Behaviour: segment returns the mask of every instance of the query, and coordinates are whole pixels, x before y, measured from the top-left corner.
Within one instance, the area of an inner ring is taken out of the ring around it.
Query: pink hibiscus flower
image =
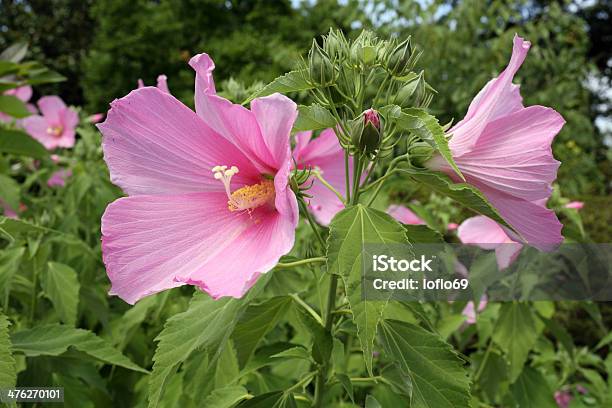
[[[345,175],[344,152],[339,143],[333,129],[325,129],[316,139],[311,139],[312,135],[311,131],[300,132],[295,135],[296,143],[293,153],[293,158],[297,164],[298,169],[304,169],[311,168],[320,173],[324,180],[341,194],[345,192]],[[312,186],[307,193],[312,196],[309,207],[317,222],[323,225],[328,225],[336,214],[343,209],[344,205],[334,192],[329,189],[313,176],[308,182],[312,182]],[[352,160],[350,158],[349,169],[352,169]],[[348,177],[352,178],[351,170]]]
[[[59,147],[69,148],[73,146],[75,142],[75,128],[79,122],[78,113],[72,109],[67,107],[60,97],[56,96],[46,96],[39,99],[37,103],[42,115],[33,115],[26,118],[22,122],[25,130],[42,144],[49,150]]]
[[[48,180],[46,184],[50,187],[64,187],[67,179],[72,176],[72,171],[69,169],[61,169],[54,172]]]
[[[33,94],[32,88],[28,85],[25,86],[10,89],[3,92],[3,95],[8,95],[13,96],[25,103],[26,103],[26,108],[33,114],[37,113],[36,107],[28,102]],[[14,118],[0,111],[0,122],[11,122]]]
[[[462,312],[463,316],[467,319],[465,321],[469,326],[476,323],[477,312],[481,312],[485,309],[488,302],[486,296],[483,296],[479,302],[478,308],[476,310],[474,301],[469,301],[465,307]]]
[[[167,76],[162,74],[157,77],[157,88],[166,93],[170,93],[167,83]],[[146,86],[145,85],[142,79],[138,79],[138,88],[142,88]]]
[[[252,100],[250,110],[217,96],[212,76],[214,64],[207,54],[198,54],[189,61],[196,72],[195,98],[196,114],[170,94],[155,87],[140,88],[112,103],[106,121],[97,125],[103,135],[103,150],[112,180],[129,195],[110,204],[102,217],[102,249],[108,275],[112,283],[111,292],[131,304],[150,294],[186,284],[195,285],[215,298],[224,296],[241,297],[255,282],[259,275],[268,271],[292,248],[298,219],[297,199],[288,184],[291,165],[290,132],[297,115],[297,105],[280,93]]]
[[[554,159],[551,148],[552,140],[566,122],[554,109],[541,106],[523,107],[519,86],[512,83],[513,77],[522,64],[530,47],[529,42],[515,35],[512,56],[508,66],[499,76],[488,83],[473,100],[464,119],[458,123],[448,132],[452,134],[449,145],[455,161],[468,182],[481,190],[489,201],[497,208],[504,219],[520,233],[521,237],[508,230],[510,235],[542,250],[551,250],[563,240],[561,233],[562,226],[553,211],[546,208],[543,203],[552,193],[551,183],[555,180],[559,162]],[[428,167],[448,173],[456,181],[460,181],[441,155],[436,155],[428,162]]]
[[[390,205],[387,210],[387,213],[400,222],[404,224],[411,225],[425,225],[426,223],[411,210],[405,206],[397,205]]]
[[[86,121],[90,123],[94,124],[98,123],[103,120],[104,116],[104,114],[102,113],[97,113],[92,115],[91,115],[86,118]]]
[[[460,241],[465,244],[473,244],[487,250],[495,250],[498,267],[501,270],[507,268],[518,256],[522,248],[522,244],[518,243],[509,237],[501,226],[493,220],[484,216],[476,216],[467,219],[460,224],[457,230]]]

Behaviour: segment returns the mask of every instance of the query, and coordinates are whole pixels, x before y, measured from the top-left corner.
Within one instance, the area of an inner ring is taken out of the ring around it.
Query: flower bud
[[[348,47],[346,39],[343,33],[339,30],[335,31],[332,29],[330,29],[329,33],[325,39],[324,44],[324,50],[327,54],[331,60],[343,59],[348,52]]]
[[[336,78],[336,74],[335,69],[326,52],[314,40],[309,54],[309,70],[310,80],[314,83],[323,86],[327,86],[333,84]]]
[[[363,121],[358,121],[358,126],[355,126],[353,130],[353,144],[362,152],[369,154],[374,153],[377,148],[378,150],[381,140],[381,124],[378,112],[373,109],[368,109],[363,114]]]
[[[415,104],[411,103],[412,97],[416,90],[421,80],[420,76],[415,78],[415,79],[409,82],[401,88],[398,91],[394,99],[394,103],[399,106],[403,108],[411,107]]]
[[[421,167],[425,167],[425,163],[433,156],[434,150],[432,146],[425,142],[418,142],[410,147],[409,152],[409,158],[411,163],[416,166]]]
[[[387,56],[386,65],[387,70],[394,76],[402,76],[407,74],[411,69],[414,62],[413,53],[410,38],[408,38],[395,47]]]

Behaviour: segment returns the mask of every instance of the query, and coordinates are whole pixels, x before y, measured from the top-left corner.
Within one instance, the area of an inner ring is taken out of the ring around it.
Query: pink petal
[[[483,184],[511,195],[533,201],[549,197],[552,191],[551,184],[556,178],[559,162],[554,159],[551,148],[552,139],[560,130],[565,122],[559,114],[552,109],[540,106],[530,106],[498,119],[488,124],[472,150],[456,158],[456,163],[470,184]]]
[[[447,228],[448,231],[452,231],[457,229],[459,225],[455,223],[448,223]]]
[[[137,86],[138,88],[142,88],[145,87],[144,81],[143,80],[139,78],[137,81]]]
[[[512,82],[514,76],[524,61],[531,44],[515,34],[512,56],[507,68],[495,79],[488,84],[472,103],[465,118],[459,122],[449,131],[453,136],[448,144],[456,157],[460,156],[471,149],[477,142],[487,123],[501,116],[515,111],[521,107],[520,95],[518,95],[518,89]]]
[[[387,213],[400,222],[404,224],[411,225],[424,225],[425,223],[421,218],[416,215],[413,211],[408,208],[404,206],[398,205],[390,205],[387,210]]]
[[[268,146],[253,112],[238,104],[234,104],[228,100],[220,97],[215,94],[212,72],[214,64],[207,54],[200,54],[190,59],[190,64],[196,72],[195,104],[197,113],[209,127],[240,148],[246,156],[250,158],[261,173],[273,174],[278,168],[278,157],[274,156]],[[282,118],[271,118],[270,120],[282,120]],[[286,136],[289,145],[289,136],[287,132]]]
[[[289,186],[289,180],[292,164],[290,160],[290,150],[287,146],[286,159],[283,166],[279,168],[274,178],[275,195],[275,205],[276,209],[282,216],[286,217],[294,228],[296,227],[299,219],[299,210],[296,196]]]
[[[102,113],[97,113],[87,117],[86,121],[90,123],[95,124],[99,122],[104,118],[104,114]]]
[[[196,284],[214,297],[227,296],[240,297],[252,285],[259,274],[266,272],[274,266],[280,257],[292,248],[294,237],[294,229],[289,219],[272,210],[261,207],[250,213],[229,212],[227,208],[227,198],[224,193],[193,193],[173,196],[139,196],[122,198],[109,205],[102,219],[102,246],[107,272],[112,283],[111,293],[118,295],[130,304],[145,296],[186,283]]]
[[[508,242],[509,238],[503,229],[493,220],[485,216],[476,216],[464,220],[459,226],[457,230],[458,237],[461,242],[465,244],[474,244],[484,249],[494,249],[504,242]]]
[[[520,242],[525,242],[543,251],[550,251],[555,249],[563,240],[563,236],[561,235],[562,225],[553,211],[535,203],[530,202],[523,199],[513,197],[495,190],[490,189],[486,187],[481,187],[481,190],[506,221],[519,232],[522,238],[518,236],[513,232],[504,227],[505,232],[515,241]]]
[[[42,114],[47,120],[50,124],[55,125],[61,125],[60,112],[66,109],[66,106],[62,99],[57,96],[44,96],[38,100],[37,104]]]
[[[53,173],[51,177],[48,179],[47,184],[50,187],[64,187],[67,179],[72,176],[72,171],[69,169],[60,169]]]
[[[18,87],[16,88],[10,89],[4,92],[5,95],[11,95],[16,97],[23,102],[25,102],[29,101],[32,95],[33,91],[31,87],[32,86],[27,85],[25,86]]]
[[[495,250],[497,264],[500,271],[510,266],[518,257],[523,247],[522,244],[511,241],[509,241],[498,246]]]
[[[290,151],[290,133],[298,114],[296,103],[283,95],[276,93],[270,96],[254,99],[251,103],[251,111],[255,117],[259,125],[263,139],[269,151],[276,162],[277,168],[284,164],[284,161],[288,159],[287,152]]]
[[[55,138],[57,139],[57,145],[58,147],[69,148],[73,147],[75,143],[75,129],[73,128],[67,128],[63,130],[62,134],[59,138]]]
[[[234,187],[259,183],[261,177],[259,171],[252,166],[251,160],[227,140],[212,130],[192,111],[172,96],[153,87],[146,87],[131,92],[129,95],[112,103],[106,121],[97,125],[103,135],[103,147],[105,158],[110,170],[112,182],[120,186],[128,195],[143,194],[176,194],[203,191],[223,191],[223,186],[219,181],[214,179],[211,169],[217,165],[236,165],[241,171],[231,179]]]
[[[312,131],[302,131],[304,132],[299,132],[295,134],[295,146],[293,150],[293,157],[296,162],[300,163],[301,161],[302,153],[305,148],[309,143],[311,139],[312,135]]]

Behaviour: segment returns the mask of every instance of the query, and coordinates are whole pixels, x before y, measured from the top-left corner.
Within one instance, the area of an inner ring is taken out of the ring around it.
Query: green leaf
[[[403,373],[412,379],[412,408],[466,408],[470,406],[470,397],[469,382],[467,371],[463,366],[463,361],[459,358],[450,345],[445,342],[438,336],[427,331],[420,327],[404,322],[393,320],[382,320],[381,325],[382,339],[384,348],[389,357],[396,361]]]
[[[0,199],[10,206],[14,211],[18,211],[19,207],[20,199],[20,188],[18,183],[10,177],[0,173]]]
[[[67,265],[55,262],[49,262],[46,274],[44,274],[42,281],[42,285],[45,295],[50,299],[62,321],[67,324],[74,326],[76,322],[80,286],[78,280],[76,271]]]
[[[538,332],[535,321],[535,317],[528,304],[520,302],[503,303],[493,334],[492,339],[506,353],[510,366],[509,382],[514,382],[521,372],[531,349],[535,346],[538,336]]]
[[[516,402],[518,407],[525,408],[556,408],[557,404],[553,398],[553,393],[549,387],[545,378],[536,370],[528,366],[519,377],[515,383],[510,386],[510,391]]]
[[[149,382],[149,407],[157,407],[163,394],[165,385],[169,379],[176,371],[180,364],[188,359],[192,352],[201,349],[207,350],[214,354],[208,364],[213,364],[220,355],[242,313],[246,308],[252,297],[256,295],[262,286],[259,282],[243,299],[225,298],[215,300],[202,292],[196,292],[193,297],[187,310],[168,319],[162,331],[156,338],[158,344],[153,358],[154,362],[153,370]],[[265,282],[260,278],[260,282]]]
[[[310,314],[302,308],[294,308],[300,321],[305,326],[307,330],[313,337],[312,356],[317,363],[324,364],[328,362],[331,356],[333,345],[332,335]]]
[[[295,359],[300,359],[311,360],[310,354],[305,348],[300,346],[296,346],[275,354],[270,357],[274,358]]]
[[[398,394],[402,395],[410,399],[412,398],[412,381],[409,375],[402,371],[400,367],[395,363],[394,363],[387,366],[382,370],[381,375],[384,381],[389,384],[393,391]]]
[[[244,313],[236,326],[232,335],[237,351],[240,367],[244,367],[246,363],[250,358],[261,340],[267,333],[275,327],[290,307],[292,300],[290,296],[278,296],[270,299],[260,304],[249,306]]]
[[[4,50],[0,55],[0,60],[13,62],[14,63],[18,63],[24,58],[27,53],[28,49],[28,42],[18,42],[13,44]]]
[[[237,408],[276,408],[281,401],[283,396],[283,391],[276,391],[274,392],[270,392],[263,394],[259,395],[240,404]]]
[[[66,81],[66,77],[52,70],[45,68],[42,72],[32,75],[25,81],[31,85],[36,85],[48,83],[54,83]]]
[[[14,275],[17,273],[19,265],[22,259],[25,249],[24,247],[3,249],[0,253],[0,303],[0,307],[2,304],[6,308],[8,305],[8,301]]]
[[[0,152],[26,156],[36,158],[46,158],[48,155],[48,151],[37,141],[25,132],[17,130],[10,130],[0,129]]]
[[[26,107],[25,103],[16,97],[11,95],[0,95],[0,112],[3,112],[14,118],[20,119],[31,115],[30,111]]]
[[[314,85],[310,84],[306,79],[307,75],[306,71],[294,70],[296,71],[291,71],[275,79],[253,94],[243,102],[243,105],[258,97],[262,97],[270,95],[277,92],[282,94],[306,90],[313,89]]]
[[[59,324],[48,324],[13,333],[11,337],[14,352],[19,352],[28,357],[45,356],[58,356],[67,351],[70,346],[93,357],[105,363],[144,373],[149,373],[131,361],[119,351],[114,348],[105,340],[97,336],[91,331],[71,327]]]
[[[353,385],[349,377],[345,374],[340,373],[336,373],[335,376],[342,386],[350,398],[353,403],[354,403],[354,394]]]
[[[361,299],[362,271],[362,252],[364,244],[381,244],[385,245],[402,244],[408,244],[404,228],[389,215],[380,211],[365,207],[360,204],[343,210],[335,216],[330,225],[327,253],[329,271],[342,277],[349,300],[350,306],[368,371],[372,376],[372,362],[373,342],[376,335],[377,325],[381,318],[387,301],[365,301]]]
[[[230,386],[214,390],[207,398],[206,398],[201,406],[206,407],[225,408],[229,408],[233,407],[241,401],[249,397],[248,391],[243,386]]]
[[[294,124],[293,129],[294,132],[332,128],[336,127],[336,121],[332,114],[328,110],[317,104],[313,104],[309,106],[299,105],[298,110],[299,114]]]
[[[15,361],[12,355],[12,349],[8,331],[9,322],[6,316],[0,311],[0,388],[5,388],[14,387],[16,383],[16,372]]]
[[[383,408],[381,404],[376,400],[376,398],[371,395],[367,395],[365,402],[365,408]]]
[[[400,127],[417,135],[424,141],[428,143],[433,147],[437,149],[444,159],[448,162],[451,167],[460,178],[465,181],[465,179],[460,170],[455,163],[448,145],[448,140],[442,127],[434,116],[429,114],[423,110],[414,108],[409,108],[404,110],[396,122]]]
[[[400,171],[417,181],[427,186],[438,193],[446,195],[468,208],[480,214],[484,215],[509,228],[515,230],[501,216],[497,210],[492,206],[481,192],[473,186],[464,183],[456,184],[451,181],[446,175],[439,173],[434,173],[421,170],[403,168]]]
[[[431,243],[435,244],[444,243],[444,239],[442,235],[438,232],[432,229],[426,225],[404,225],[409,242],[414,243]]]

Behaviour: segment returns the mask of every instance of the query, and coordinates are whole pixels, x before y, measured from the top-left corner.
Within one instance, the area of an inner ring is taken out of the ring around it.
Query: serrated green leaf
[[[19,207],[20,199],[20,188],[18,183],[10,177],[0,173],[0,200],[4,201],[13,211],[18,211]]]
[[[12,347],[8,332],[9,322],[7,317],[0,311],[0,388],[5,388],[14,387],[16,383],[16,372],[15,361],[12,354]]]
[[[365,408],[383,408],[381,404],[376,400],[376,398],[371,395],[367,395],[365,402]]]
[[[243,386],[230,386],[214,390],[204,401],[202,405],[204,407],[225,408],[229,408],[233,407],[241,401],[249,397],[248,391]]]
[[[7,308],[9,296],[14,275],[17,273],[19,265],[22,259],[25,249],[24,247],[18,247],[14,248],[3,249],[0,253],[0,304]]]
[[[546,380],[538,371],[528,366],[516,381],[515,383],[510,386],[510,391],[516,402],[518,407],[525,408],[556,408],[557,404],[553,398],[553,393],[550,389]]]
[[[308,106],[300,105],[298,108],[298,116],[293,127],[293,131],[296,132],[310,130],[317,130],[330,128],[334,128],[336,125],[336,121],[332,114],[328,110],[317,104],[315,104]]]
[[[387,214],[361,205],[357,205],[343,210],[335,216],[330,225],[327,253],[329,271],[342,277],[352,313],[353,319],[357,327],[357,332],[363,352],[368,371],[372,376],[372,362],[373,342],[376,335],[376,329],[386,305],[386,301],[365,301],[361,298],[362,272],[362,252],[364,244],[377,244],[388,245],[408,243],[403,226]]]
[[[270,299],[260,304],[249,306],[244,313],[234,330],[232,337],[237,351],[240,367],[244,367],[246,363],[251,357],[260,341],[269,331],[273,329],[288,310],[292,302],[291,296],[278,296]]]
[[[48,157],[49,153],[41,144],[25,132],[17,130],[12,130],[0,129],[0,152],[26,156],[36,158],[43,158]]]
[[[119,351],[114,348],[105,340],[88,330],[78,329],[60,324],[46,324],[11,334],[14,353],[23,353],[26,357],[47,356],[57,356],[63,354],[70,347],[85,353],[105,363],[122,367],[132,370],[147,373],[148,372],[131,361]]]
[[[192,298],[187,310],[168,319],[162,331],[156,338],[158,344],[153,358],[154,364],[149,383],[149,407],[157,407],[164,391],[165,384],[176,371],[179,365],[189,358],[193,351],[202,349],[207,350],[212,354],[208,364],[214,364],[223,350],[223,347],[228,340],[237,322],[249,303],[263,287],[270,277],[266,273],[243,299],[227,298],[215,300],[202,292],[196,292]]]
[[[12,95],[0,95],[0,111],[14,118],[18,119],[26,117],[31,115],[24,102]]]
[[[429,114],[422,109],[412,108],[404,109],[396,122],[399,127],[409,131],[419,136],[424,141],[428,143],[437,150],[461,179],[466,181],[460,170],[457,166],[454,160],[448,144],[448,140],[442,127],[434,116]]]
[[[492,339],[506,353],[506,357],[510,365],[510,382],[514,382],[520,374],[527,359],[529,352],[536,345],[538,334],[535,321],[535,317],[528,304],[520,302],[503,303],[493,334]]]
[[[384,381],[392,388],[395,393],[402,395],[410,399],[412,398],[412,381],[409,375],[402,371],[397,364],[394,363],[387,366],[382,370],[381,375]]]
[[[300,359],[311,360],[310,353],[303,347],[296,346],[275,354],[270,357],[275,358],[280,358],[289,359],[293,358],[296,359]]]
[[[430,228],[426,225],[404,225],[406,232],[407,237],[410,243],[429,243],[436,244],[443,243],[444,239],[442,235],[438,232]]]
[[[80,286],[76,271],[67,265],[55,262],[49,262],[47,270],[42,279],[42,285],[45,295],[50,299],[62,321],[66,324],[74,326],[76,321]]]
[[[314,88],[314,85],[308,83],[305,78],[307,76],[305,71],[295,70],[296,71],[291,71],[277,78],[256,92],[244,101],[243,105],[258,97],[267,96],[277,92],[282,94],[306,90]]]
[[[452,182],[447,176],[441,173],[433,173],[428,171],[418,170],[413,168],[409,169],[405,168],[399,171],[439,193],[448,196],[468,208],[480,214],[484,215],[509,228],[514,230],[513,227],[504,220],[496,209],[491,205],[483,194],[476,188],[468,184],[462,183],[457,184]]]
[[[463,361],[459,358],[450,345],[445,342],[438,336],[427,331],[420,327],[404,322],[393,320],[382,320],[381,325],[381,331],[383,344],[386,354],[396,362],[403,373],[412,379],[412,408],[466,408],[470,406],[470,392],[467,371],[463,366]]]

